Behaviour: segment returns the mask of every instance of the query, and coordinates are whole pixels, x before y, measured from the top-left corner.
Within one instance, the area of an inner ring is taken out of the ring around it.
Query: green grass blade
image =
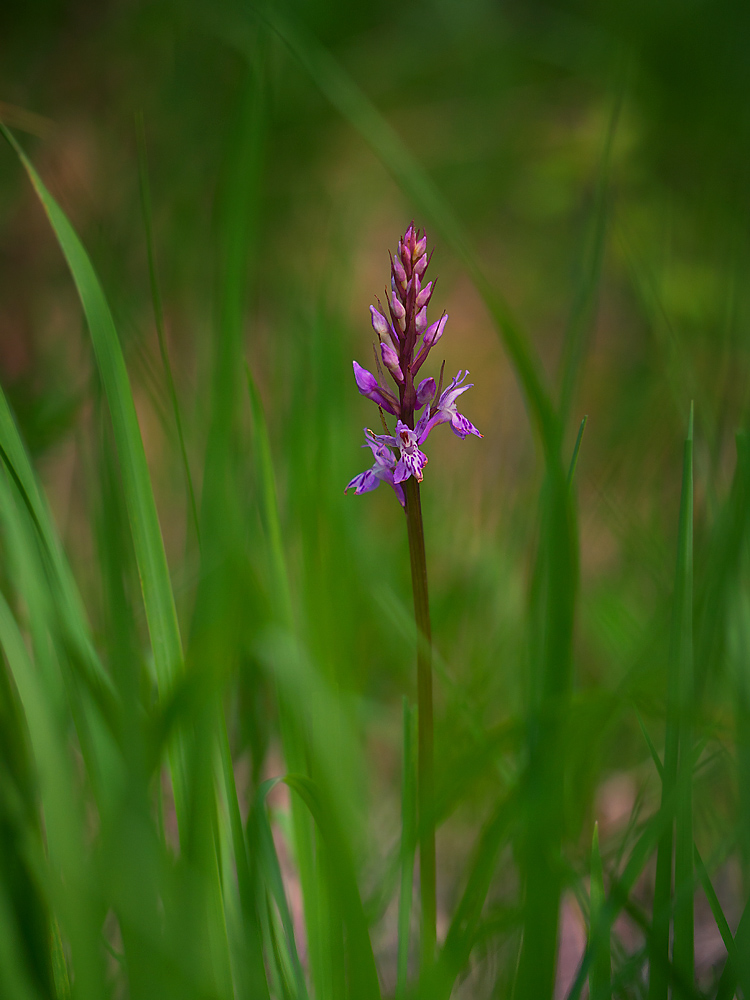
[[[136,117],[136,132],[137,136],[141,201],[146,239],[149,275],[157,336],[177,433],[187,489],[189,506],[197,539],[200,545],[200,530],[196,500],[184,436],[180,411],[166,340],[161,296],[158,279],[153,235],[150,192],[145,129],[143,115],[139,113]]]
[[[479,929],[483,909],[491,883],[500,850],[512,828],[520,796],[515,792],[501,800],[486,823],[476,846],[462,897],[454,913],[435,971],[434,979],[428,981],[421,994],[426,999],[449,998],[455,980],[467,963]]]
[[[577,436],[568,472],[568,487],[571,488],[574,480],[580,449],[585,428],[588,418],[586,414],[582,419]]]
[[[98,945],[100,924],[94,888],[87,865],[83,817],[79,806],[76,785],[69,762],[65,735],[60,732],[57,719],[51,710],[47,691],[43,687],[31,661],[22,635],[4,597],[0,594],[0,640],[18,691],[29,731],[44,812],[50,863],[55,872],[49,887],[56,910],[61,916],[70,945],[78,993],[87,1000],[103,1000],[106,995],[102,956]]]
[[[728,952],[729,956],[721,976],[715,1000],[732,1000],[739,983],[745,996],[749,996],[750,986],[750,900],[748,900],[741,916],[734,939],[734,952]]]
[[[675,834],[675,896],[673,962],[680,981],[692,985],[695,977],[694,936],[694,856],[692,783],[693,761],[693,717],[695,702],[695,687],[693,657],[693,438],[694,408],[691,402],[688,433],[684,448],[683,480],[679,530],[679,540],[675,594],[675,613],[672,656],[677,660],[679,719],[679,768],[687,774],[680,782]]]
[[[103,715],[112,725],[116,712],[112,681],[102,665],[94,648],[79,591],[64,553],[45,498],[37,482],[35,474],[4,394],[0,387],[0,458],[8,471],[36,529],[50,578],[51,592],[57,603],[57,611],[63,640],[70,651],[72,663],[80,669],[85,682],[100,706]]]
[[[700,881],[728,954],[728,961],[737,966],[738,953],[732,932],[715,891],[708,872],[702,859],[697,847],[694,847],[694,863]]]
[[[611,956],[609,928],[604,929],[603,917],[604,913],[605,897],[602,860],[599,848],[598,823],[595,822],[591,854],[590,893],[590,924],[589,947],[593,954],[589,975],[590,993],[591,1000],[609,1000],[611,993]]]
[[[662,801],[672,796],[677,786],[678,768],[692,766],[691,728],[689,721],[693,703],[692,622],[692,561],[693,482],[692,471],[693,437],[693,409],[691,404],[688,433],[684,448],[683,475],[670,649]],[[666,1000],[669,987],[669,949],[673,856],[674,851],[675,889],[693,884],[693,850],[691,781],[681,781],[675,832],[670,824],[664,831],[658,847],[650,954],[649,1000]],[[674,913],[674,962],[680,981],[692,983],[694,975],[694,942],[693,894],[684,894]]]
[[[281,779],[269,779],[261,785],[256,794],[248,821],[247,831],[249,848],[269,894],[277,908],[284,932],[286,948],[293,973],[297,1000],[307,1000],[308,995],[301,963],[298,954],[291,912],[288,905],[281,872],[266,811],[265,802],[270,791]]]
[[[624,77],[620,81],[609,119],[596,181],[596,186],[590,218],[585,236],[573,306],[566,332],[559,411],[561,422],[565,425],[570,409],[579,373],[595,321],[597,299],[601,276],[609,218],[608,194],[613,147],[623,101],[626,81]]]
[[[229,742],[225,726],[220,726],[220,749],[235,866],[245,934],[245,946],[243,950],[243,959],[245,966],[245,979],[250,1000],[261,1000],[269,997],[268,983],[265,975],[257,910],[257,889],[249,861],[239,805]]]
[[[380,1000],[381,996],[376,966],[366,920],[354,872],[354,866],[346,839],[339,827],[332,809],[328,806],[316,784],[303,775],[287,775],[283,780],[302,800],[310,811],[327,849],[330,862],[327,866],[328,875],[338,901],[346,932],[346,945],[348,956],[347,968],[350,1000]]]
[[[168,568],[141,435],[122,351],[109,307],[91,261],[67,218],[10,132],[0,122],[0,130],[17,154],[49,219],[74,280],[87,319],[97,361],[108,402],[140,576],[155,665],[160,685],[167,687],[182,663],[181,644]],[[178,786],[175,790],[180,813],[182,792]]]

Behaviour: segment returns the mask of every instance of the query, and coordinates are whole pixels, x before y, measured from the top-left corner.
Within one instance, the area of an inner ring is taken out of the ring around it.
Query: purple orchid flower
[[[412,477],[419,483],[428,457],[419,449],[437,424],[449,422],[455,434],[462,439],[471,434],[482,437],[476,427],[457,410],[456,399],[472,385],[464,383],[469,371],[460,371],[434,403],[437,390],[434,378],[427,377],[415,385],[415,377],[431,351],[443,335],[448,318],[446,313],[430,325],[426,316],[435,286],[433,281],[425,282],[425,274],[431,258],[427,253],[427,239],[411,224],[399,241],[396,254],[391,257],[391,288],[386,308],[370,306],[371,323],[380,345],[374,357],[380,379],[354,361],[354,374],[359,392],[377,404],[384,422],[383,410],[397,418],[395,435],[376,435],[367,429],[365,447],[371,447],[375,460],[373,467],[357,476],[346,487],[358,494],[374,490],[382,480],[393,486],[401,502],[405,507],[405,494],[400,484]],[[395,383],[395,391],[385,386],[386,372]],[[423,415],[415,422],[416,415],[425,407]]]
[[[419,450],[417,433],[400,420],[396,424],[396,434],[394,442],[398,444],[400,451],[400,457],[394,471],[394,483],[401,483],[412,475],[417,481],[421,481],[423,477],[423,469],[428,460],[426,455]]]
[[[480,438],[484,437],[473,424],[464,416],[457,411],[456,400],[461,394],[471,388],[473,384],[463,385],[470,372],[460,370],[449,386],[442,392],[435,407],[426,412],[418,423],[419,435],[418,440],[421,445],[426,439],[433,427],[445,422],[450,422],[453,432],[463,440],[469,434],[474,434]]]
[[[388,483],[393,487],[402,506],[406,506],[403,488],[399,485],[402,480],[408,477],[408,473],[399,480],[395,479],[394,472],[397,467],[396,458],[388,446],[397,444],[392,436],[376,435],[370,430],[365,427],[366,444],[361,447],[371,447],[375,462],[372,468],[356,476],[349,482],[345,489],[345,493],[350,489],[354,489],[356,496],[371,491],[378,487],[381,481]]]

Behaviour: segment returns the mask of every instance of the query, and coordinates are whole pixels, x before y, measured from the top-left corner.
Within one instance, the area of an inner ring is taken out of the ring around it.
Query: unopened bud
[[[421,382],[417,388],[416,393],[416,408],[420,409],[428,403],[434,398],[436,390],[436,386],[434,378],[428,377]]]
[[[419,310],[416,317],[416,329],[418,336],[425,331],[427,327],[427,311],[426,306]]]
[[[442,336],[448,317],[447,313],[443,315],[440,320],[430,326],[424,334],[424,345],[429,349],[433,347]]]
[[[373,329],[381,340],[390,334],[390,325],[386,319],[374,306],[370,306],[371,317]]]
[[[419,258],[414,265],[414,269],[415,273],[421,276],[424,272],[426,270],[428,261],[426,253],[423,253]]]
[[[393,292],[392,296],[391,307],[395,319],[402,325],[406,315],[406,312],[404,307],[397,295]]]
[[[403,292],[406,287],[407,276],[403,265],[397,255],[397,257],[392,260],[392,277]]]
[[[431,280],[424,288],[419,291],[416,300],[416,305],[417,309],[420,309],[428,304],[432,294],[433,283]]]
[[[397,352],[388,344],[384,342],[380,344],[382,360],[384,365],[388,369],[399,384],[404,383],[404,376],[399,363],[399,358]]]

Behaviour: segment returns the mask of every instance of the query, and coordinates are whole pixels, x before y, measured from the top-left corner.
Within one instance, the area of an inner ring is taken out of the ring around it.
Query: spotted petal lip
[[[400,483],[412,476],[419,482],[423,477],[423,469],[428,460],[426,455],[419,450],[417,433],[400,420],[396,424],[396,433],[395,438],[400,450],[400,457],[394,471],[394,482]]]

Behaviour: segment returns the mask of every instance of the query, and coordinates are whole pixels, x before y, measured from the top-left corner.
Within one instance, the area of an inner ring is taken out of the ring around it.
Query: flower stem
[[[433,707],[431,653],[431,635],[424,536],[419,485],[411,476],[405,483],[406,513],[417,636],[418,761],[417,766],[417,787],[419,830],[420,882],[422,921],[421,947],[422,967],[425,971],[434,961],[436,942],[436,862],[433,796],[434,781],[433,776]]]

